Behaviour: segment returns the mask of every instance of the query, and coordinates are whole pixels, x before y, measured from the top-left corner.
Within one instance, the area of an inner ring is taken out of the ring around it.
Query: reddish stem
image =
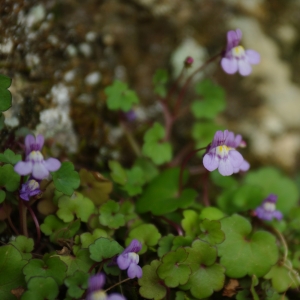
[[[34,221],[37,233],[37,241],[35,246],[37,247],[39,244],[41,240],[41,234],[39,222],[35,214],[32,209],[28,203],[24,202],[24,203],[26,207],[30,213],[33,220]]]
[[[183,236],[183,232],[180,226],[174,222],[170,220],[163,216],[160,216],[160,218],[167,222],[170,225],[176,230],[179,236]]]

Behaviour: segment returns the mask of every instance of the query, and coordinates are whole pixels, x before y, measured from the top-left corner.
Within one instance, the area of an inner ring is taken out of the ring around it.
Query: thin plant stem
[[[27,209],[24,204],[24,202],[19,196],[19,204],[20,218],[20,222],[21,230],[22,234],[28,237],[27,219]]]
[[[11,218],[10,217],[9,215],[7,218],[9,225],[16,235],[19,235],[19,232],[18,231],[12,222]]]
[[[30,204],[24,203],[29,212],[30,213],[35,225],[37,233],[37,241],[35,246],[37,247],[39,244],[41,240],[41,234],[39,222],[35,214],[32,209],[29,205]]]
[[[183,236],[183,232],[180,226],[174,222],[170,220],[163,216],[160,216],[161,219],[165,221],[174,228],[175,228],[176,232],[177,230],[178,236]]]
[[[288,246],[284,237],[276,228],[272,227],[272,229],[276,234],[279,238],[284,248],[283,263],[285,263],[287,259],[288,253]]]
[[[115,284],[104,291],[105,292],[106,292],[119,285],[130,280],[131,280],[131,278],[127,278]]]
[[[183,187],[183,175],[185,167],[188,161],[198,152],[202,150],[204,150],[208,147],[203,147],[198,149],[197,149],[190,152],[185,158],[182,164],[181,165],[179,179],[179,195],[181,195]]]
[[[209,64],[219,57],[223,53],[223,49],[221,52],[215,55],[210,58],[201,66],[194,71],[187,79],[181,90],[176,102],[174,110],[174,116],[177,116],[178,112],[184,97],[188,87],[191,81],[196,74],[201,71]]]
[[[163,139],[164,143],[165,141],[169,141],[171,134],[172,127],[174,122],[174,119],[171,114],[168,107],[167,106],[163,101],[160,101],[160,103],[162,106],[164,118],[165,124],[165,137]]]
[[[203,202],[205,206],[210,206],[210,203],[208,193],[208,177],[209,173],[208,170],[205,169],[205,173],[203,175]]]
[[[132,149],[138,158],[139,157],[141,156],[141,151],[140,147],[133,136],[131,132],[128,128],[126,124],[122,121],[120,121],[120,124],[122,128],[124,131],[126,137]]]

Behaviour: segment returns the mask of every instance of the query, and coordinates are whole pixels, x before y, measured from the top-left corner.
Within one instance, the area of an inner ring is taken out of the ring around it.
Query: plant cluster
[[[105,89],[108,109],[116,114],[137,158],[129,169],[116,160],[108,161],[108,168],[97,172],[84,169],[76,170],[71,162],[49,157],[49,149],[44,147],[43,135],[26,134],[22,155],[9,149],[0,154],[0,229],[2,236],[0,251],[0,299],[44,300],[65,299],[112,300],[137,299],[169,299],[183,300],[231,298],[239,300],[256,299],[295,299],[300,283],[298,272],[300,267],[299,258],[300,209],[297,205],[299,196],[296,184],[276,168],[270,167],[253,170],[239,151],[247,145],[241,135],[229,131],[216,123],[216,118],[226,107],[224,90],[214,82],[207,79],[195,84],[197,99],[188,106],[184,104],[184,98],[195,74],[221,56],[221,66],[228,75],[238,72],[244,76],[251,74],[251,65],[259,63],[260,55],[253,50],[245,50],[240,44],[241,30],[228,31],[226,48],[184,79],[183,75],[193,63],[191,56],[184,61],[182,74],[171,84],[166,70],[158,70],[153,79],[154,90],[163,112],[164,123],[155,122],[144,131],[143,141],[137,140],[132,124],[136,122],[135,106],[139,101],[138,95],[124,83],[117,81]],[[184,147],[175,153],[172,137],[175,123],[187,112],[195,118],[190,131],[195,150]],[[11,105],[10,78],[0,75],[0,112],[6,111]],[[190,161],[196,155],[201,163],[193,173]],[[1,113],[0,128],[4,128],[4,117]]]

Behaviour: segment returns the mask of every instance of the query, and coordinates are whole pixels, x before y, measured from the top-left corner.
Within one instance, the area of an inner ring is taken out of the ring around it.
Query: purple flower
[[[132,240],[129,246],[117,257],[117,261],[118,267],[122,270],[128,269],[127,270],[127,274],[129,278],[136,278],[134,277],[141,278],[142,276],[142,270],[140,266],[138,264],[139,260],[139,256],[137,252],[141,251],[142,245],[138,240],[134,239],[135,240]]]
[[[264,199],[261,205],[255,209],[254,213],[258,218],[263,220],[270,221],[274,218],[278,219],[276,220],[281,220],[283,216],[282,217],[282,213],[280,211],[276,210],[276,204],[278,196],[274,194],[270,194],[266,199]]]
[[[252,70],[251,64],[258,64],[260,61],[260,54],[253,50],[246,50],[241,46],[239,44],[241,40],[242,34],[241,29],[235,29],[237,30],[232,30],[227,33],[227,45],[226,50],[221,61],[221,65],[224,71],[229,74],[233,74],[238,71],[242,76],[246,76],[250,74]]]
[[[227,176],[231,175],[240,171],[245,171],[249,169],[249,164],[235,148],[239,147],[243,141],[241,135],[235,135],[231,132],[225,129],[224,133],[221,131],[217,131],[212,142],[207,149],[205,154],[203,158],[203,164],[205,168],[209,171],[213,171],[217,169],[222,176]]]
[[[54,158],[50,158],[45,161],[41,152],[44,142],[44,138],[42,135],[38,135],[36,138],[31,135],[27,135],[25,139],[26,157],[25,161],[21,161],[16,164],[14,168],[15,172],[16,172],[20,175],[24,176],[25,175],[32,174],[32,177],[38,180],[41,180],[48,177],[50,171],[56,171],[60,168],[61,164],[58,160]]]
[[[20,197],[24,200],[25,200],[29,201],[30,197],[34,196],[41,193],[39,182],[33,179],[31,179],[26,182],[27,183],[22,184],[22,186],[20,192]]]
[[[87,295],[86,300],[126,300],[126,298],[121,295],[117,293],[115,293],[108,295],[102,289],[105,284],[105,278],[104,274],[100,273],[90,277],[89,280]]]

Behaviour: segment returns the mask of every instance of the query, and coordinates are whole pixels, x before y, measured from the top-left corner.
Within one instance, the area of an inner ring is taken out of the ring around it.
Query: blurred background
[[[218,60],[211,64],[196,80],[206,76],[226,89],[227,109],[215,122],[243,135],[248,144],[246,156],[254,167],[261,165],[277,165],[293,175],[299,168],[300,131],[300,1],[294,0],[119,0],[97,0],[54,0],[36,1],[20,0],[2,0],[0,7],[0,73],[12,78],[11,92],[13,97],[13,107],[5,113],[8,130],[1,130],[1,148],[11,147],[23,126],[37,133],[45,134],[51,152],[61,158],[71,158],[77,166],[96,170],[113,157],[130,166],[135,154],[129,147],[122,128],[119,124],[119,115],[106,110],[104,88],[117,79],[124,81],[137,92],[141,104],[135,109],[136,119],[130,126],[135,137],[141,142],[144,131],[156,120],[162,121],[162,111],[153,92],[152,78],[157,68],[166,68],[174,80],[178,74],[185,58],[189,55],[195,59],[195,68],[220,51],[226,44],[226,34],[228,30],[239,28],[243,31],[242,43],[246,48],[258,51],[261,55],[261,64],[254,66],[251,76],[228,75],[221,69]],[[175,144],[185,144],[190,138],[190,116],[185,117],[174,131],[172,138]],[[184,100],[184,105],[188,105],[195,98],[192,86]]]

